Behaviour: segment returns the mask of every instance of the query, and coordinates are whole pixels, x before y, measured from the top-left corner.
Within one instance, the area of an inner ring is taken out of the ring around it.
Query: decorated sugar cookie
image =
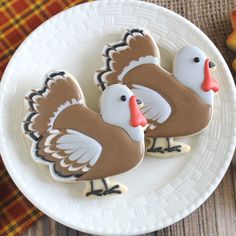
[[[211,68],[215,66],[200,49],[194,46],[187,46],[179,50],[174,59],[173,68],[173,73],[169,73],[160,66],[160,55],[158,47],[149,33],[139,29],[134,29],[126,31],[120,42],[110,44],[103,49],[104,65],[95,75],[95,84],[102,90],[106,90],[110,85],[118,83],[127,85],[134,93],[139,98],[143,101],[144,105],[141,110],[147,119],[149,125],[145,133],[146,137],[149,141],[146,150],[147,154],[152,156],[165,157],[186,153],[190,151],[190,146],[186,144],[174,141],[173,137],[192,135],[199,133],[207,127],[211,119],[214,97],[215,93],[219,90],[218,82],[211,77]]]
[[[233,29],[233,31],[228,37],[226,41],[227,46],[231,49],[231,50],[236,51],[236,9],[232,11],[230,15],[231,24]],[[235,58],[232,63],[232,66],[235,71],[236,71],[236,58]]]
[[[127,190],[126,186],[110,180],[108,177],[128,171],[135,167],[142,161],[144,154],[144,131],[147,121],[138,108],[140,102],[126,86],[117,84],[111,86],[102,93],[101,98],[101,115],[95,112],[86,107],[84,97],[79,85],[72,75],[62,71],[55,71],[47,75],[42,89],[38,90],[33,90],[25,97],[28,113],[23,123],[23,132],[33,141],[32,150],[32,155],[35,161],[49,165],[51,174],[55,179],[63,181],[91,181],[85,194],[87,196],[93,195],[100,196],[111,194],[119,194]]]

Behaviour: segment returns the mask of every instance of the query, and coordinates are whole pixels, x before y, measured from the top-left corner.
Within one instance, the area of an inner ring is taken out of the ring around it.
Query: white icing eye
[[[127,97],[124,95],[123,94],[120,98],[122,102],[123,100],[123,102],[127,100]]]
[[[196,57],[193,59],[195,63],[196,63],[200,62],[200,58],[198,57]]]

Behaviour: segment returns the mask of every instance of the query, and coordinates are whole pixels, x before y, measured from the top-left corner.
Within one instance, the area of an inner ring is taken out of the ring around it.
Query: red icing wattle
[[[217,81],[213,79],[212,80],[209,64],[209,59],[206,59],[204,67],[204,80],[201,86],[201,87],[203,90],[203,91],[207,92],[211,90],[215,91],[213,92],[218,92],[219,90],[219,85]]]
[[[140,125],[144,127],[145,126],[147,125],[147,121],[146,119],[140,111],[137,105],[136,98],[135,96],[131,96],[130,101],[129,99],[129,104],[131,116],[130,119],[130,123],[132,127],[136,127]]]

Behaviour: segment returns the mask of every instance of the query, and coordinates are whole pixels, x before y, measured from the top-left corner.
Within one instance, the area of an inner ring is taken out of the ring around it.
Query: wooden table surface
[[[227,236],[236,236],[236,153],[234,156],[234,160],[231,164],[225,176],[216,190],[203,205],[186,218],[169,227],[146,235],[152,236],[156,235],[161,236]],[[236,8],[236,0],[187,0],[189,1],[181,0],[164,0],[156,1],[149,0],[149,2],[153,2],[170,9],[182,15],[191,21],[199,27],[209,36],[219,49],[226,60],[229,64],[233,57],[236,57],[236,52],[234,55],[225,45],[225,39],[231,30],[231,26],[229,20],[228,15],[231,9]],[[46,216],[44,216],[39,221],[21,235],[24,236],[81,236],[90,235],[73,230],[58,223]],[[234,78],[236,79],[235,73]]]

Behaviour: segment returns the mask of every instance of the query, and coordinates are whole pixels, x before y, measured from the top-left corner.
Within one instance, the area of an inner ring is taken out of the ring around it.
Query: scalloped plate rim
[[[235,146],[236,140],[235,121],[234,124],[234,132],[232,136],[231,149],[228,151],[227,156],[219,174],[211,185],[210,189],[206,190],[203,195],[204,196],[199,197],[198,201],[192,203],[191,206],[187,207],[185,211],[176,215],[175,219],[170,219],[162,224],[165,226],[159,228],[155,228],[155,225],[141,229],[137,232],[131,229],[129,232],[122,233],[122,235],[129,235],[139,233],[139,234],[146,233],[166,227],[180,220],[188,215],[198,208],[211,194],[216,188],[222,179],[229,165],[232,158]],[[62,15],[66,14],[71,11],[72,8],[79,8],[84,9],[90,6],[91,4],[95,6],[96,5],[109,4],[109,0],[104,0],[106,1],[101,1],[85,3],[68,9],[57,14],[46,21],[42,24],[36,29],[27,37],[16,51],[11,60],[8,64],[6,69],[2,77],[2,80],[0,84],[0,105],[4,99],[4,90],[7,89],[7,85],[8,81],[5,79],[17,54],[19,54],[26,43],[28,41],[32,38],[32,36],[36,35],[38,31],[43,29],[49,22],[53,21]],[[23,192],[26,197],[43,212],[47,215],[59,222],[65,224],[64,218],[59,218],[55,215],[47,214],[47,209],[43,209],[34,198],[22,189],[19,179],[11,173],[11,170],[8,165],[8,160],[4,156],[7,156],[7,151],[5,147],[5,141],[0,143],[0,147],[3,152],[3,158],[2,159],[11,177],[14,181],[19,189]],[[219,57],[223,58],[218,50],[206,35],[198,28],[189,21],[183,17],[163,7],[153,4],[145,2],[139,2],[132,0],[128,3],[150,5],[157,10],[160,9],[164,11],[168,14],[172,14],[173,16],[183,20],[198,32],[204,40],[206,40],[215,47],[215,53],[217,53]],[[110,231],[99,230],[94,230],[88,229],[78,226],[71,225],[66,222],[66,225],[72,228],[93,234],[103,234],[109,235]],[[231,80],[229,82],[233,87],[233,80],[230,72],[225,62],[224,63],[224,68],[230,79],[231,76]],[[0,113],[0,132],[1,136],[3,135],[2,130],[2,115],[4,114]],[[125,0],[117,0],[112,2],[113,5],[116,2],[121,3],[125,3]],[[112,232],[113,235],[121,235],[121,233]],[[236,101],[236,97],[234,93],[233,100]],[[235,106],[233,111],[236,111]],[[2,109],[0,107],[0,112]]]

